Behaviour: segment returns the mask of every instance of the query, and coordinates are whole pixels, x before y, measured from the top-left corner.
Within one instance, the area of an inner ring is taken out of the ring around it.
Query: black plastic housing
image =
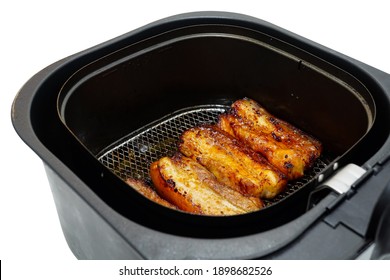
[[[206,258],[352,258],[373,240],[367,229],[376,200],[363,201],[367,218],[360,221],[361,232],[344,222],[333,224],[325,219],[336,214],[339,206],[354,202],[355,193],[340,197],[331,193],[306,213],[307,201],[311,191],[319,184],[318,177],[292,197],[278,204],[255,213],[230,217],[209,217],[192,215],[168,209],[153,203],[135,192],[97,160],[97,155],[109,145],[135,130],[176,110],[196,105],[215,104],[229,104],[234,100],[246,96],[261,102],[273,113],[287,120],[320,139],[334,160],[322,175],[331,176],[335,162],[340,167],[351,162],[370,170],[390,154],[390,126],[389,122],[390,88],[389,75],[261,20],[238,14],[210,12],[185,14],[161,20],[55,63],[35,75],[20,91],[13,104],[12,117],[15,128],[22,138],[44,161],[65,236],[74,254],[80,259],[120,259],[124,258],[169,259]],[[380,184],[370,187],[369,192],[377,199],[384,186],[385,177]],[[332,240],[332,234],[337,237],[336,250],[319,250],[321,246],[329,246],[325,240]],[[364,184],[353,191],[368,190]]]

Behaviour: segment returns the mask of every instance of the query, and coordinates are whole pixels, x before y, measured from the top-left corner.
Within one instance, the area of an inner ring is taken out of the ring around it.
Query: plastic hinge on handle
[[[317,202],[327,194],[331,192],[334,192],[340,195],[345,193],[350,190],[352,185],[362,177],[367,171],[361,167],[354,164],[348,164],[342,168],[337,171],[334,175],[329,178],[315,190],[310,194],[307,209],[308,210],[317,204]],[[337,200],[333,204],[333,205],[337,205]],[[327,208],[332,208],[331,205]]]
[[[354,164],[349,164],[344,167],[338,171],[333,176],[323,183],[323,185],[327,187],[340,194],[346,193],[357,180],[366,173],[366,170],[361,167]]]

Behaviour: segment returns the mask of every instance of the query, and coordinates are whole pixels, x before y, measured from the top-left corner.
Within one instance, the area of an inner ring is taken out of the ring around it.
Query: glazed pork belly
[[[197,162],[178,153],[172,157],[164,157],[151,164],[150,173],[153,182],[159,195],[182,210],[191,213],[207,215],[233,215],[242,214],[258,210],[263,207],[262,201],[258,198],[245,196],[238,192],[218,182],[214,175]]]
[[[250,99],[245,98],[234,102],[228,112],[221,115],[217,124],[220,129],[235,137],[254,150],[262,155],[273,165],[286,175],[288,180],[294,180],[304,175],[305,170],[311,167],[321,154],[322,150],[322,144],[316,139],[290,124],[273,116],[257,103]]]
[[[177,209],[177,207],[159,196],[153,188],[145,183],[144,181],[135,179],[133,178],[126,178],[126,183],[137,191],[144,196],[154,202],[166,207],[174,209]]]
[[[251,149],[243,145],[236,139],[214,126],[205,125],[187,129],[181,136],[179,147],[180,152],[198,162],[212,172],[220,182],[240,192],[245,195],[249,195],[267,199],[273,198],[285,188],[287,181],[284,175],[269,163],[266,159],[255,152]]]

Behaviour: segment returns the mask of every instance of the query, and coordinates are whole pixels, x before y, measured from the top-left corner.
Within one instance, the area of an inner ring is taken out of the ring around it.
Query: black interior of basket
[[[350,150],[363,139],[372,126],[375,115],[375,107],[370,93],[353,75],[301,49],[265,34],[251,29],[225,25],[197,25],[172,30],[128,46],[103,57],[77,71],[62,88],[58,100],[58,108],[62,121],[84,147],[107,167],[122,179],[131,176],[146,179],[150,162],[175,151],[178,136],[185,128],[204,122],[212,122],[218,114],[236,100],[247,97],[257,101],[271,113],[319,139],[324,145],[324,155],[301,181],[290,184],[289,191],[277,198],[277,203],[272,202],[264,210],[238,217],[212,219],[194,216],[190,219],[179,211],[159,210],[165,221],[161,227],[167,231],[171,231],[166,219],[172,219],[172,225],[179,222],[187,225],[189,235],[211,236],[212,230],[216,236],[232,236],[271,228],[289,221],[305,212],[308,195],[316,185],[318,175],[332,169],[332,162],[347,158],[354,161],[361,153],[354,153]],[[116,202],[123,206],[123,214],[146,223],[123,202],[124,196],[116,197],[104,188],[100,193],[103,200],[108,196],[111,207],[115,208]],[[155,227],[160,223],[150,216],[149,225]]]

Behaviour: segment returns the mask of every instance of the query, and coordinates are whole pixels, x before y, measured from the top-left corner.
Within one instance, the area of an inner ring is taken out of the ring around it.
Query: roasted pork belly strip
[[[296,179],[303,176],[305,170],[311,167],[322,151],[322,145],[319,141],[298,129],[290,124],[275,117],[269,113],[255,101],[248,99],[242,99],[233,103],[229,112],[221,115],[218,123],[218,127],[241,141],[250,147],[255,151],[261,153],[273,165],[285,174],[289,180]]]
[[[241,214],[253,211],[259,210],[263,205],[260,199],[252,197],[247,197],[237,192],[218,182],[214,176],[206,169],[195,161],[177,153],[173,158],[165,157],[162,158],[152,164],[150,172],[152,180],[159,194],[182,210],[193,213],[208,215],[230,215]]]
[[[159,204],[173,209],[177,209],[177,207],[167,201],[159,196],[154,189],[142,181],[132,178],[127,178],[126,183],[132,187],[141,194],[148,198],[149,199]]]
[[[185,155],[197,161],[213,173],[220,182],[244,194],[270,199],[274,197],[284,189],[287,182],[283,174],[274,167],[269,164],[267,160],[249,148],[245,147],[236,139],[213,126],[201,126],[187,129],[181,136],[181,140],[179,146],[179,150]]]

